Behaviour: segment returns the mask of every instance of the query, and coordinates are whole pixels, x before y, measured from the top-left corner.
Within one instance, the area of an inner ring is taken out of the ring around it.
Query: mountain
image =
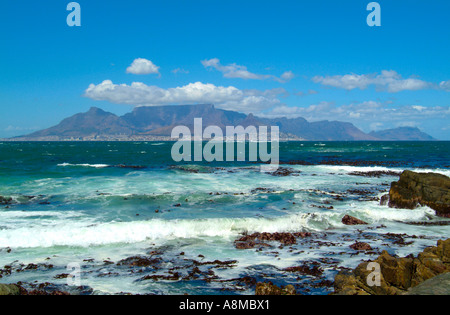
[[[173,128],[182,125],[193,130],[194,118],[202,118],[204,128],[212,125],[220,127],[225,133],[225,126],[279,126],[281,139],[320,141],[365,141],[388,140],[435,140],[431,137],[416,128],[400,128],[366,134],[349,122],[329,121],[309,122],[302,117],[290,119],[284,117],[271,119],[258,117],[251,114],[247,115],[233,111],[217,109],[212,105],[206,104],[202,105],[187,105],[135,107],[131,113],[120,116],[92,107],[87,113],[80,113],[65,119],[59,125],[24,136],[11,139],[17,141],[22,140],[26,141],[80,140],[169,140]]]
[[[432,141],[436,139],[418,129],[414,127],[400,127],[398,128],[392,129],[375,132],[374,131],[369,134],[372,136],[378,138],[382,140],[391,141]]]
[[[90,136],[94,134],[126,135],[134,134],[132,126],[128,125],[126,121],[112,113],[106,112],[98,108],[92,107],[87,113],[80,113],[68,118],[64,119],[61,123],[56,126],[27,135],[26,138],[34,138],[57,137],[63,138],[68,137],[81,138]]]

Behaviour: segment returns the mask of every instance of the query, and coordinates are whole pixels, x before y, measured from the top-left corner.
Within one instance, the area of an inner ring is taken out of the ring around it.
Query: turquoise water
[[[280,144],[280,158],[283,168],[289,168],[291,172],[287,177],[261,173],[258,163],[231,162],[211,163],[174,163],[170,155],[172,142],[59,142],[37,143],[2,142],[0,146],[0,196],[11,198],[9,204],[0,205],[0,269],[6,265],[19,269],[31,263],[45,266],[36,269],[2,274],[1,282],[50,282],[63,285],[66,281],[55,276],[67,273],[66,264],[79,263],[82,267],[82,284],[93,288],[97,293],[206,294],[252,294],[254,286],[241,284],[233,279],[249,276],[259,280],[268,279],[283,286],[293,282],[301,292],[304,288],[298,275],[288,274],[282,269],[331,258],[335,263],[323,265],[324,272],[322,278],[332,280],[339,267],[351,268],[374,254],[360,253],[356,255],[348,246],[358,240],[364,240],[379,252],[385,249],[400,255],[415,253],[449,235],[449,226],[420,226],[407,224],[418,221],[442,221],[427,207],[410,210],[401,210],[379,205],[378,198],[387,193],[389,183],[398,179],[394,172],[376,177],[367,176],[374,171],[400,172],[407,169],[423,172],[434,171],[450,176],[450,142],[293,142]],[[278,248],[279,244],[271,244],[273,248],[237,250],[233,242],[244,233],[265,232],[301,232],[313,232],[313,237],[298,242],[295,246]],[[183,280],[142,280],[146,275],[167,276],[175,269],[188,274],[193,260],[235,260],[234,266],[216,267],[208,264],[200,268],[202,272],[214,271],[214,278],[208,280],[204,275]],[[157,268],[131,269],[116,265],[120,260],[137,255],[148,255],[157,251],[160,262]],[[353,215],[369,223],[364,234],[357,231],[358,227],[343,226],[341,219],[346,214]],[[395,245],[386,233],[407,233],[408,246]],[[305,290],[305,294],[326,294],[330,287]],[[333,242],[332,250],[319,242]],[[53,268],[44,268],[50,262]]]

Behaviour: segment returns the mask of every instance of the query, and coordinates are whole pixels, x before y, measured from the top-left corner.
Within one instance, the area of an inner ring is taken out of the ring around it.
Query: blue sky
[[[79,0],[81,8],[81,27],[69,27],[66,23],[68,1],[57,0],[39,1],[6,0],[0,2],[0,108],[0,138],[21,135],[57,124],[62,119],[95,106],[121,115],[140,105],[214,103],[216,107],[269,117],[283,116],[294,117],[302,116],[311,121],[326,120],[350,121],[366,132],[402,126],[416,126],[439,139],[450,141],[450,1],[385,0],[377,1],[381,7],[381,27],[369,27],[366,22],[368,0],[265,1],[171,0],[158,1],[140,0],[127,1]]]

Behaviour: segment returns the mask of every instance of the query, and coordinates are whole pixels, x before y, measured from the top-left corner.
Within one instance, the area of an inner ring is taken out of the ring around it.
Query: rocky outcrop
[[[385,250],[374,262],[378,264],[380,273],[378,275],[374,275],[375,270],[370,262],[366,262],[362,263],[351,272],[345,271],[340,272],[335,278],[334,290],[336,295],[399,295],[407,293],[408,289],[417,287],[420,284],[439,275],[450,272],[450,239],[443,241],[438,241],[437,246],[427,248],[416,257],[412,255],[402,258],[397,258],[390,255]],[[373,285],[374,276],[378,276],[380,282]],[[428,290],[431,290],[428,285]],[[414,290],[409,291],[414,293]]]
[[[435,210],[437,215],[446,217],[450,217],[450,178],[442,174],[430,173],[418,173],[410,171],[403,171],[398,182],[392,182],[389,194],[389,206],[395,208],[399,208],[414,209],[419,206],[427,206]]]
[[[295,286],[290,285],[284,286],[286,287],[281,287],[281,288],[275,285],[274,285],[270,282],[261,282],[256,285],[255,295],[267,295],[271,296],[276,295],[296,295],[296,291],[294,287]]]
[[[20,295],[20,289],[18,286],[10,284],[0,284],[0,296],[15,295]]]
[[[410,289],[405,295],[450,295],[450,272],[435,277],[424,282],[415,287]]]

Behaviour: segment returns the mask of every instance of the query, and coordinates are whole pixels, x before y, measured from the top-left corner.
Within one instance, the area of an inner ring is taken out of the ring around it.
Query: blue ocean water
[[[410,224],[416,222],[446,221],[426,207],[410,210],[393,209],[380,205],[379,199],[403,170],[409,169],[421,172],[437,172],[450,176],[450,142],[286,142],[280,144],[281,169],[290,170],[283,176],[260,172],[259,164],[245,162],[175,163],[171,157],[172,142],[0,142],[0,194],[6,201],[0,202],[0,270],[4,265],[14,272],[1,272],[0,283],[30,282],[50,282],[63,285],[68,263],[80,263],[82,284],[101,294],[124,292],[144,294],[252,294],[255,286],[235,279],[249,277],[258,281],[269,280],[279,285],[294,284],[299,292],[306,294],[325,294],[333,289],[329,286],[311,286],[312,281],[332,280],[340,268],[350,268],[384,250],[400,255],[415,253],[443,238],[449,238],[449,225],[424,226]],[[242,235],[256,232],[311,232],[312,237],[299,240],[295,245],[282,247],[275,243],[270,247],[239,250],[233,242]],[[286,272],[286,268],[304,264],[315,265],[321,263],[322,274],[317,277]],[[124,267],[119,261],[134,256],[159,258],[156,266]],[[341,220],[346,213],[370,223],[365,229],[342,225]],[[357,240],[369,243],[374,250],[368,253],[356,253],[348,247]],[[392,234],[403,235],[409,245],[402,244]],[[234,261],[230,264],[208,264],[217,261]],[[22,268],[33,263],[39,268]],[[192,274],[193,267],[199,267],[197,274]]]

